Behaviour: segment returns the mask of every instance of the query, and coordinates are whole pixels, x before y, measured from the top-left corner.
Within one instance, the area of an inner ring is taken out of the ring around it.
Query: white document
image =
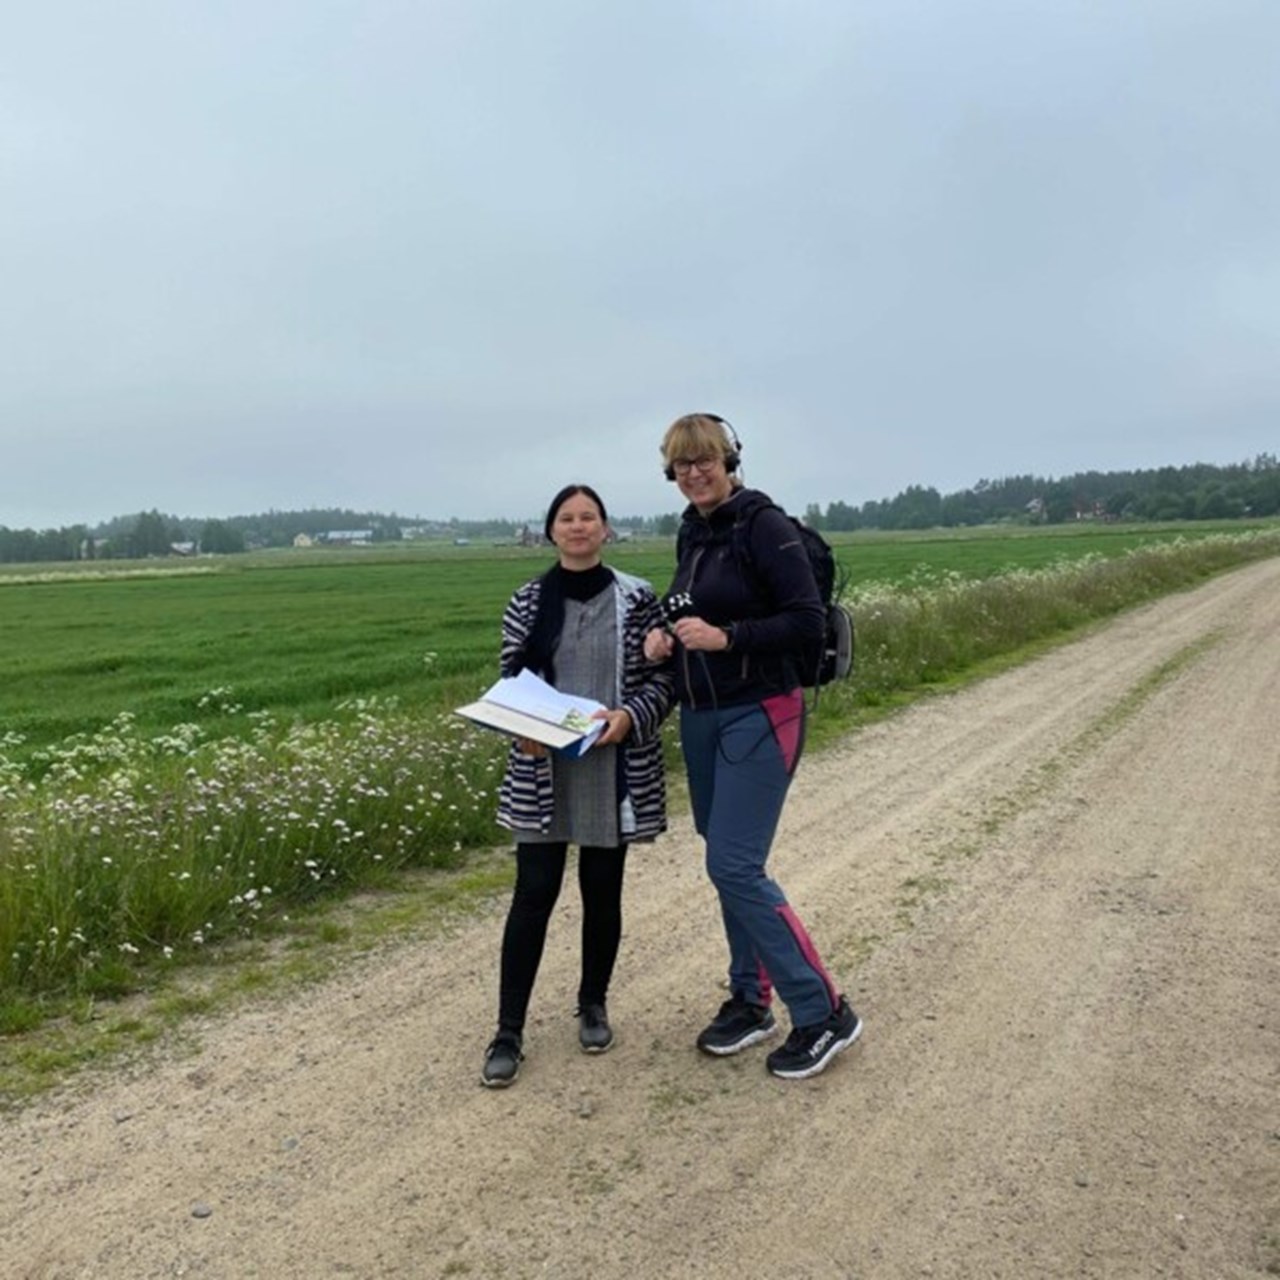
[[[455,709],[457,714],[485,727],[516,737],[526,737],[573,757],[583,755],[606,728],[605,720],[592,718],[592,713],[606,708],[594,700],[560,692],[526,668],[514,677],[500,679],[477,701]]]

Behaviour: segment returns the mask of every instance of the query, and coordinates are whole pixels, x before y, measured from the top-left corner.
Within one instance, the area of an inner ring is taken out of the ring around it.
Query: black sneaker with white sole
[[[837,1055],[856,1041],[862,1030],[862,1021],[852,1009],[845,997],[841,996],[837,1007],[825,1021],[811,1026],[794,1028],[783,1045],[769,1054],[765,1064],[772,1075],[785,1079],[804,1079],[821,1073]]]
[[[715,1018],[698,1036],[696,1044],[701,1051],[716,1056],[726,1056],[735,1054],[775,1034],[777,1030],[777,1024],[772,1012],[767,1006],[751,1003],[735,993],[731,999],[723,1003]]]
[[[523,1057],[521,1037],[517,1033],[500,1030],[486,1050],[481,1076],[481,1083],[488,1088],[501,1088],[509,1086],[516,1080]]]

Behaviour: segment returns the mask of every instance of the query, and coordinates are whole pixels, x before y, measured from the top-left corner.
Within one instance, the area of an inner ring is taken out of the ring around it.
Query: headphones
[[[700,413],[695,415],[688,415],[707,419],[719,425],[722,431],[726,448],[723,457],[726,472],[732,474],[738,469],[741,460],[742,444],[731,424],[725,419],[713,413]],[[668,463],[663,470],[667,480],[674,481],[676,477],[674,466]]]

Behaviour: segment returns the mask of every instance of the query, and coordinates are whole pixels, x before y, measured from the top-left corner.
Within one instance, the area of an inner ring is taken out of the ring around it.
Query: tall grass
[[[232,687],[206,692],[205,707],[238,731],[213,738],[197,723],[180,723],[162,733],[140,730],[131,714],[32,753],[17,734],[0,735],[0,1011],[45,995],[114,995],[135,987],[149,969],[218,942],[253,934],[310,898],[380,881],[403,867],[447,867],[500,837],[492,816],[505,742],[444,713],[402,708],[393,700],[349,699],[318,723],[282,722],[268,712],[243,710]],[[850,595],[859,628],[855,677],[824,691],[819,715],[838,726],[862,708],[956,675],[973,665],[1245,562],[1280,553],[1280,530],[1145,546],[1118,557],[1094,557],[972,581],[953,574],[923,575],[898,585],[863,584]]]
[[[1018,569],[976,581],[951,573],[919,575],[913,580],[891,584],[865,583],[847,593],[857,621],[856,667],[850,680],[829,690],[831,701],[844,710],[881,704],[902,693],[944,681],[983,662],[1107,616],[1164,593],[1187,587],[1229,567],[1280,554],[1280,529],[1236,535],[1224,534],[1138,546],[1120,556],[1089,555],[1036,569]]]

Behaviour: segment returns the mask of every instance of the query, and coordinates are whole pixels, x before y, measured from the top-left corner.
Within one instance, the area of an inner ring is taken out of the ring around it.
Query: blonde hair
[[[677,418],[666,430],[660,448],[666,467],[671,468],[677,459],[715,456],[724,459],[737,452],[722,420],[704,413],[694,413]]]

